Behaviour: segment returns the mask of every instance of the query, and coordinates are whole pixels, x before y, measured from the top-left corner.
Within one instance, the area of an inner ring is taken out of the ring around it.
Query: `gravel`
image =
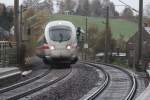
[[[98,75],[98,74],[92,67],[88,67],[82,64],[75,64],[77,65],[73,65],[73,73],[63,80],[51,86],[47,87],[47,88],[33,94],[26,97],[27,98],[23,98],[20,100],[76,100],[80,99],[83,95],[87,94],[94,86],[95,88],[96,83],[100,80],[101,80]]]

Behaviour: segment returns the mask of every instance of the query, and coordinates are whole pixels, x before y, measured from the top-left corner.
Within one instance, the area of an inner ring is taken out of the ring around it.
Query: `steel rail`
[[[11,85],[7,87],[5,87],[0,89],[0,94],[14,89],[25,85],[37,80],[38,80],[43,77],[47,75],[50,71],[51,70],[47,70],[47,71],[37,76],[30,79],[28,79],[24,81]]]
[[[104,91],[110,81],[110,79],[109,75],[105,70],[100,67],[97,66],[97,65],[90,63],[85,62],[87,63],[83,62],[81,62],[81,63],[89,65],[97,68],[101,70],[104,74],[104,78],[105,80],[101,83],[103,84],[99,86],[97,90],[96,89],[93,93],[89,93],[91,94],[87,96],[83,99],[86,100],[92,100],[98,96],[96,95],[98,95]],[[79,99],[81,100],[83,98]]]
[[[128,94],[125,98],[124,100],[132,100],[136,92],[137,84],[136,78],[133,73],[131,73],[126,70],[115,65],[107,64],[103,64],[106,65],[111,66],[120,70],[126,73],[127,73],[127,74],[130,78],[132,82],[131,81],[132,85],[131,88]]]
[[[26,91],[22,93],[19,93],[13,96],[7,97],[6,100],[16,100],[24,97],[34,93],[41,90],[42,89],[43,89],[50,86],[51,85],[52,85],[58,82],[68,76],[72,71],[72,69],[68,69],[67,73],[66,73],[62,75],[56,79],[52,80],[50,80],[44,84],[42,85],[38,85],[40,86],[35,87],[32,89]]]
[[[126,70],[115,65],[108,64],[102,63],[96,63],[98,64],[104,65],[108,66],[113,67],[122,71],[128,75],[131,80],[131,85],[132,83],[131,88],[132,89],[130,89],[128,94],[127,95],[124,99],[125,100],[132,100],[136,92],[137,84],[136,78],[133,73],[131,73]],[[93,93],[90,98],[90,96],[87,98],[83,100],[92,100],[98,96],[96,95],[98,95],[103,92],[103,90],[108,86],[106,85],[105,87],[101,87],[104,89],[101,90],[100,88],[97,90],[98,92],[94,94]],[[86,64],[96,67],[100,68],[100,67],[99,67],[96,65],[94,65],[96,64],[91,62],[89,63],[86,62],[85,64]],[[104,70],[105,69],[101,68],[103,70],[103,72],[106,72]],[[106,80],[109,81],[109,80],[110,79]],[[108,74],[107,76],[109,76]]]

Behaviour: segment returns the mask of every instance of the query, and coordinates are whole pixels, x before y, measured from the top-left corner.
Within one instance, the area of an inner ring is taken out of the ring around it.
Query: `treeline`
[[[88,16],[101,17],[105,17],[106,15],[106,8],[108,4],[109,6],[109,13],[110,17],[119,17],[128,19],[132,19],[135,18],[134,13],[132,9],[133,8],[128,7],[124,7],[126,8],[121,12],[123,13],[120,13],[116,11],[114,3],[108,0],[77,0],[79,1],[71,0],[63,0],[65,1],[61,1],[59,4],[59,10],[60,8],[59,13],[61,13],[66,11],[70,11],[74,13],[75,15]]]
[[[4,28],[6,30],[10,30],[11,26],[12,28],[13,22],[13,9],[9,8],[6,8],[6,6],[4,4],[0,3],[0,27]]]
[[[125,7],[125,8],[121,14],[118,14],[120,13],[116,11],[114,3],[109,0],[61,0],[55,1],[55,3],[54,4],[53,0],[48,0],[41,3],[35,2],[35,0],[27,0],[23,2],[24,5],[29,6],[31,7],[29,8],[38,9],[36,10],[47,9],[49,13],[50,11],[52,15],[53,12],[55,12],[57,6],[59,9],[58,13],[63,14],[68,11],[72,13],[72,14],[84,16],[88,16],[101,17],[105,17],[106,15],[106,8],[108,4],[109,6],[109,13],[110,17],[121,17],[129,19],[132,19],[134,17],[134,13],[132,9],[128,7]],[[55,5],[55,9],[54,7]]]
[[[65,0],[65,1],[60,3],[60,12],[62,12],[62,10],[67,11],[65,10],[71,11],[75,11],[73,12],[77,15],[88,16],[105,16],[106,14],[106,2],[103,0],[90,0],[92,1],[88,0],[77,0],[79,1],[71,0]],[[119,14],[115,9],[114,3],[113,2],[109,2],[110,12],[110,16],[119,16]]]

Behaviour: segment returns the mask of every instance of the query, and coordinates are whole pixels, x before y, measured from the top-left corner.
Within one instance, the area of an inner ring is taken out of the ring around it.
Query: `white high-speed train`
[[[75,26],[70,22],[68,21],[60,20],[56,20],[58,21],[53,21],[48,23],[46,26],[44,34],[42,35],[38,41],[37,46],[36,52],[37,56],[38,56],[43,59],[43,62],[47,64],[48,63],[55,63],[60,64],[58,63],[70,64],[68,65],[76,63],[78,59],[77,54],[77,35]]]

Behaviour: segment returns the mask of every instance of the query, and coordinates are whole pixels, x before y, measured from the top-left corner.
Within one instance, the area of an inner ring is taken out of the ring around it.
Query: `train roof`
[[[55,20],[57,21],[52,21],[47,24],[46,27],[61,26],[60,25],[68,26],[72,28],[76,28],[75,27],[72,23],[72,22],[67,21],[63,20]]]

